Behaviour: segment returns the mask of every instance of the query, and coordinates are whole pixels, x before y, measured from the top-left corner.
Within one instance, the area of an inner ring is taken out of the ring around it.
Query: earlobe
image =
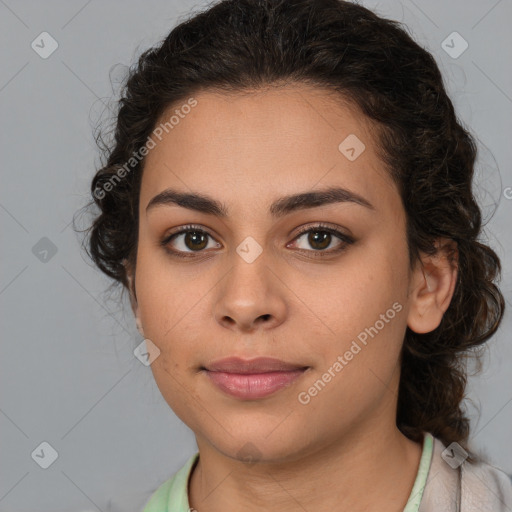
[[[128,285],[129,295],[131,307],[135,317],[136,325],[137,329],[143,338],[144,336],[145,338],[140,315],[138,303],[136,297],[135,288],[133,280],[133,275],[127,262],[127,260],[123,260],[123,265],[125,266]]]
[[[136,325],[137,329],[142,337],[145,338],[144,332],[142,326],[141,321],[139,317],[140,316],[136,316]]]
[[[456,243],[452,240],[440,239],[436,242],[437,253],[431,256],[422,256],[415,269],[412,280],[412,290],[409,298],[410,304],[407,325],[413,331],[420,334],[434,331],[440,324],[444,314],[448,308],[454,292],[458,274],[458,256]]]

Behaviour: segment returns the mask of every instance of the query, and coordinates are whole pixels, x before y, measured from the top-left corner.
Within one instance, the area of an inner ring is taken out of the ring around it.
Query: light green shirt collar
[[[423,449],[415,481],[411,492],[403,512],[418,512],[423,493],[426,483],[431,464],[433,449],[433,436],[429,433],[425,433],[423,443]]]

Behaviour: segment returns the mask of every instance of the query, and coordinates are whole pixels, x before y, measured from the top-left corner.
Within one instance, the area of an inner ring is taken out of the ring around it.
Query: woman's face
[[[242,459],[252,455],[263,460],[290,460],[325,447],[337,439],[373,432],[395,422],[400,350],[408,321],[412,285],[405,234],[405,215],[399,194],[376,153],[375,141],[363,116],[322,91],[304,86],[288,86],[280,90],[232,95],[203,92],[194,97],[193,107],[174,106],[161,118],[164,124],[174,114],[171,129],[157,131],[156,145],[147,155],[141,186],[136,277],[137,310],[145,335],[161,352],[151,366],[157,385],[171,408],[195,433],[199,443],[207,443],[227,456]],[[246,370],[253,375],[238,376],[236,366],[225,372],[206,371],[214,361],[235,356],[248,361],[261,356],[279,359],[300,370],[269,374],[268,369]],[[159,195],[169,190],[204,197],[181,205]],[[195,227],[162,245],[162,241],[190,223]],[[338,192],[325,196],[327,189],[346,189],[360,201]],[[210,201],[226,210],[221,217]],[[324,231],[326,227],[339,231],[340,236]]]

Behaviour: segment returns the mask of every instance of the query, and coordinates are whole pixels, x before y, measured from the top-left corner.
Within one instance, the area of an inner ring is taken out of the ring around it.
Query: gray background
[[[0,0],[0,82],[2,186],[0,192],[1,247],[0,300],[2,324],[0,426],[1,438],[0,511],[140,511],[155,488],[180,468],[196,448],[192,432],[178,420],[160,395],[150,371],[132,355],[140,341],[128,303],[120,305],[103,293],[110,282],[87,262],[70,223],[75,212],[88,201],[89,184],[99,160],[92,129],[109,114],[106,106],[113,101],[109,72],[114,83],[142,51],[156,43],[192,8],[206,5],[200,2],[159,0],[139,2],[68,0],[40,1]],[[477,179],[486,218],[490,220],[485,232],[503,262],[502,290],[511,308],[511,252],[512,180],[511,163],[512,75],[511,0],[396,1],[361,2],[383,15],[406,23],[417,40],[435,54],[461,119],[470,126],[483,145]],[[489,460],[512,474],[512,454],[511,317],[509,308],[498,334],[490,341],[483,373],[469,381],[474,447],[486,454]],[[30,45],[42,31],[47,31],[60,45],[48,59],[41,58]],[[459,58],[449,57],[440,44],[455,30],[470,44]],[[30,455],[45,440],[58,452],[58,457],[48,469],[42,469]],[[41,250],[49,246],[48,238],[58,251],[44,256]]]

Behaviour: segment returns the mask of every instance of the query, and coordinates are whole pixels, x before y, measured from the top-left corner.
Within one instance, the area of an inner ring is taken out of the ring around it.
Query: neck
[[[249,511],[288,512],[300,510],[313,510],[320,512],[336,510],[394,512],[403,510],[415,481],[421,455],[421,445],[408,439],[394,426],[387,431],[382,429],[382,423],[380,428],[363,430],[360,426],[351,433],[336,441],[292,461],[281,462],[260,462],[250,465],[226,456],[201,437],[196,437],[200,454],[200,458],[192,474],[189,487],[190,506],[198,512],[228,512],[238,510]]]

